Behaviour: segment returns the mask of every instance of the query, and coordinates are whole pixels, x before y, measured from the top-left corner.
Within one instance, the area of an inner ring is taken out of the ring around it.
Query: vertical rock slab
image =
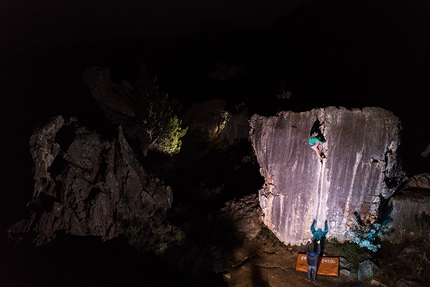
[[[396,150],[400,144],[401,121],[389,111],[375,107],[349,110],[345,108],[327,107],[304,112],[283,111],[272,117],[253,115],[250,121],[250,139],[260,166],[260,172],[266,182],[259,192],[260,204],[264,213],[264,222],[276,235],[280,240],[287,244],[299,244],[311,236],[310,229],[313,219],[317,220],[316,228],[324,228],[324,221],[328,220],[329,228],[328,238],[334,237],[341,241],[349,239],[347,233],[350,219],[356,211],[365,219],[375,220],[381,200],[390,197],[394,191],[393,187],[401,172]],[[320,129],[326,140],[324,147],[327,158],[321,163],[313,150],[309,147],[308,140],[311,129],[317,120],[321,123]]]

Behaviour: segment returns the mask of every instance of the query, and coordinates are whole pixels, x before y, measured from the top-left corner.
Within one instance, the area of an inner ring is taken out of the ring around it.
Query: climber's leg
[[[310,147],[316,152],[316,153],[319,160],[322,160],[322,157],[320,156],[320,152],[318,148],[318,144],[319,145],[317,141],[313,146]]]

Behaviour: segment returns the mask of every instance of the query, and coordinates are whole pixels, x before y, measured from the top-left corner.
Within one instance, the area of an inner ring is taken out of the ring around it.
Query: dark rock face
[[[34,162],[34,176],[35,182],[32,200],[28,205],[33,209],[29,218],[13,225],[9,231],[9,236],[19,239],[22,233],[31,232],[35,233],[34,244],[40,245],[48,242],[56,237],[56,232],[63,231],[69,234],[83,236],[90,235],[99,236],[105,241],[124,233],[125,229],[131,221],[144,223],[156,213],[163,215],[172,204],[172,190],[168,187],[164,187],[162,183],[146,174],[123,135],[121,127],[119,129],[118,138],[110,141],[103,139],[97,134],[77,125],[76,119],[65,120],[61,115],[52,120],[45,126],[32,135],[30,140],[31,152]]]
[[[383,239],[400,243],[407,239],[412,239],[419,234],[414,233],[423,228],[423,226],[418,226],[430,218],[430,174],[427,173],[414,176],[407,180],[404,186],[389,200],[388,204],[390,211],[390,216],[392,219],[389,226],[393,228],[393,232],[388,236],[384,236]]]
[[[219,225],[227,229],[233,230],[239,237],[242,236],[247,239],[251,239],[258,235],[262,227],[262,212],[259,203],[257,194],[253,194],[232,201],[226,202],[225,206],[220,211],[218,215]],[[225,234],[224,230],[221,234]]]
[[[142,128],[142,124],[137,115],[136,102],[132,100],[136,98],[136,92],[129,82],[123,80],[121,84],[111,83],[111,75],[109,69],[97,67],[93,67],[86,70],[82,76],[82,80],[90,90],[93,97],[96,101],[103,112],[113,125],[117,126],[121,124],[124,135],[133,149],[135,153],[141,153],[146,156],[149,148],[150,140],[146,130]]]
[[[250,120],[250,137],[260,168],[261,174],[265,179],[265,184],[259,192],[259,199],[264,215],[264,222],[285,244],[302,244],[303,240],[311,236],[310,229],[313,219],[317,220],[316,229],[320,228],[324,229],[324,221],[328,220],[329,228],[328,238],[334,237],[342,241],[349,239],[347,234],[350,219],[356,211],[365,219],[375,220],[381,200],[391,197],[402,173],[397,156],[397,149],[400,144],[400,120],[387,110],[375,107],[349,110],[344,108],[328,107],[304,112],[280,112],[277,116],[266,117],[255,115]],[[309,147],[308,140],[311,129],[318,119],[321,124],[320,129],[326,141],[324,148],[327,159],[320,163],[314,151]]]
[[[122,82],[122,85],[118,85],[111,82],[110,70],[105,68],[94,67],[86,70],[82,77],[83,82],[87,85],[90,90],[92,95],[99,105],[102,110],[113,124],[119,124],[123,125],[126,124],[135,117],[135,113],[132,104],[129,99],[131,98],[134,92],[133,89],[129,83],[125,81]]]
[[[210,142],[222,132],[227,122],[228,113],[224,110],[226,103],[222,100],[217,99],[210,101],[193,104],[181,117],[182,122],[183,121],[184,125],[188,127],[188,132],[186,136],[189,140],[192,137],[193,141],[204,142]]]
[[[239,141],[244,139],[248,139],[249,129],[249,118],[250,118],[247,112],[243,112],[232,116],[231,118],[226,125],[220,136],[223,138],[227,139],[228,143],[234,145],[235,141]]]
[[[180,117],[186,127],[188,127],[187,139],[194,142],[210,142],[219,137],[226,140],[232,146],[236,141],[247,140],[249,132],[249,120],[250,116],[245,111],[234,114],[232,114],[225,110],[226,104],[223,100],[216,99],[209,101],[194,104]]]

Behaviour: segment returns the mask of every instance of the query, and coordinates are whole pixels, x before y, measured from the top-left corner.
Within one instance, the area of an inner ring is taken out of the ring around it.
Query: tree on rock
[[[149,76],[145,65],[141,64],[140,73],[137,83],[137,94],[135,98],[131,99],[136,113],[136,118],[137,122],[134,125],[133,133],[143,133],[144,145],[148,147],[148,150],[155,150],[169,155],[173,155],[179,152],[182,144],[181,138],[186,134],[188,128],[182,128],[182,122],[174,113],[167,94],[160,92],[156,82],[156,78],[152,79]]]

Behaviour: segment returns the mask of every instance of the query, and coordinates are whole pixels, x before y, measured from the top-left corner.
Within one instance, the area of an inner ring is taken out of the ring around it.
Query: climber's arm
[[[312,225],[311,226],[311,231],[313,235],[315,232],[315,227],[316,221],[314,218]]]

